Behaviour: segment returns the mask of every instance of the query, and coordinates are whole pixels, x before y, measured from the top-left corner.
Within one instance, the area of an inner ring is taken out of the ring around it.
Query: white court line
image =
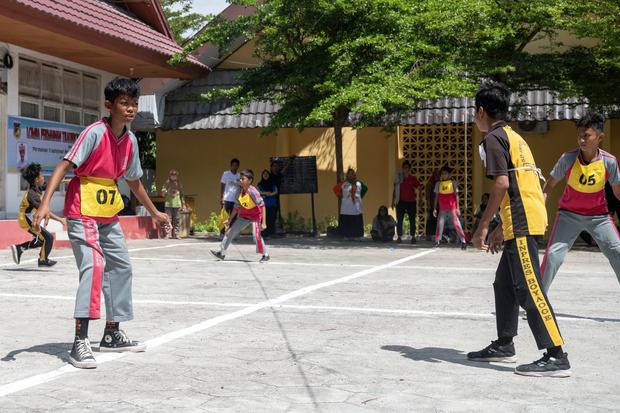
[[[432,253],[437,250],[428,250],[397,260],[329,281],[312,285],[290,292],[272,300],[267,300],[244,308],[234,312],[209,319],[193,326],[168,333],[146,341],[148,347],[155,348],[174,340],[203,331],[219,324],[251,314],[260,310],[278,305],[290,300],[310,293],[317,290],[343,283],[401,264]],[[64,366],[53,371],[33,376],[0,386],[0,398],[53,380],[66,373],[79,370],[69,366]],[[98,364],[118,359],[130,353],[107,353],[97,356]]]
[[[266,264],[256,261],[224,260],[224,261],[212,259],[192,259],[170,258],[136,257],[131,257],[131,260],[141,261],[170,262],[204,263],[225,264],[250,265],[264,266],[265,265],[272,266],[276,265],[281,266],[301,266],[318,267],[349,268],[373,268],[375,265],[365,264],[342,264],[322,263],[300,262],[272,261]],[[398,265],[389,268],[396,269],[407,269],[439,271],[461,271],[466,272],[470,271],[495,272],[498,267],[464,267],[442,266],[415,266]],[[558,273],[573,274],[584,274],[586,271],[560,269]],[[588,270],[587,274],[602,274],[607,275],[612,273],[612,271],[592,271]]]
[[[320,310],[373,313],[413,315],[461,318],[495,318],[495,315],[491,313],[477,313],[446,311],[433,311],[398,309],[392,309],[364,307],[331,306],[319,305],[276,304],[268,307],[279,309]],[[137,304],[159,304],[173,306],[231,307],[247,307],[255,305],[250,303],[225,303],[206,301],[179,301],[148,299],[134,299],[133,302]],[[76,297],[68,296],[46,295],[36,295],[5,293],[0,293],[0,297],[15,298],[38,299],[45,299],[69,301],[73,301]],[[600,321],[587,318],[579,318],[563,316],[556,316],[557,319],[569,322],[591,322],[600,324]]]

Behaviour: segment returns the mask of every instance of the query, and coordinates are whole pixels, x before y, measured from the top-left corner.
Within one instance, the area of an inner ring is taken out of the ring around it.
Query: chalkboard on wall
[[[315,156],[297,156],[295,157],[275,157],[271,158],[271,162],[275,162],[279,165],[282,172],[282,177],[279,190],[279,194],[295,194],[318,193],[318,184],[316,158]]]

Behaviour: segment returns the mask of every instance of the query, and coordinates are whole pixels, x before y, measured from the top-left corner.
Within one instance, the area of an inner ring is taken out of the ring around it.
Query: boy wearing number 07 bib
[[[568,251],[582,230],[590,233],[603,253],[607,257],[620,283],[620,236],[613,220],[609,213],[605,193],[605,183],[609,182],[616,197],[620,196],[620,173],[616,157],[598,148],[603,139],[604,116],[596,113],[587,113],[577,123],[579,148],[563,154],[551,172],[551,177],[543,188],[545,198],[560,180],[566,179],[566,188],[560,201],[558,211],[541,268],[543,290],[547,292]]]
[[[105,105],[111,115],[88,126],[80,135],[71,149],[55,169],[33,223],[35,228],[50,217],[49,206],[52,195],[66,174],[72,169],[74,176],[68,186],[65,201],[64,215],[67,219],[68,234],[80,274],[75,306],[76,329],[74,342],[69,361],[77,368],[93,368],[97,366],[88,337],[88,320],[100,318],[100,300],[102,290],[106,303],[106,325],[99,348],[100,352],[145,351],[146,347],[143,343],[130,340],[119,327],[119,322],[133,320],[132,295],[132,269],[123,233],[117,215],[124,206],[115,181],[124,177],[129,187],[158,223],[169,225],[167,215],[157,211],[147,195],[140,181],[142,174],[136,137],[127,128],[137,113],[139,90],[137,84],[129,79],[115,78],[105,86]]]

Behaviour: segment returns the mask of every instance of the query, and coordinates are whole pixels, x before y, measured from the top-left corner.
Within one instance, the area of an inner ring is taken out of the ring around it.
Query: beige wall
[[[195,194],[198,219],[205,220],[211,212],[219,211],[219,180],[223,171],[229,168],[229,160],[235,157],[240,159],[242,168],[252,168],[257,176],[269,165],[269,158],[273,156],[317,156],[319,191],[315,196],[316,217],[319,222],[330,216],[337,216],[337,201],[332,189],[336,181],[333,130],[324,128],[308,128],[301,132],[294,129],[283,129],[270,136],[260,136],[260,129],[176,131],[157,131],[157,186],[161,186],[171,167],[179,170],[186,194]],[[391,141],[395,143],[395,137],[389,137],[380,127],[357,130],[345,128],[343,139],[344,168],[359,168],[358,177],[368,185],[369,191],[364,200],[365,222],[369,224],[380,204],[389,204],[391,193],[390,179],[387,166],[389,156],[388,147]],[[310,194],[282,196],[282,212],[285,217],[289,211],[296,211],[305,218],[311,218]]]
[[[157,131],[157,182],[160,187],[170,168],[179,169],[186,194],[196,194],[196,206],[199,221],[206,219],[210,213],[219,210],[219,180],[222,172],[228,168],[230,159],[237,156],[241,161],[241,168],[252,168],[257,176],[267,167],[270,156],[310,155],[317,156],[319,192],[315,197],[316,215],[318,221],[337,214],[337,201],[332,191],[336,180],[333,130],[324,128],[309,128],[301,132],[294,129],[282,129],[278,133],[265,137],[260,135],[260,129],[185,131]],[[344,168],[352,167],[358,170],[358,177],[368,185],[369,190],[364,200],[364,219],[366,224],[370,223],[380,205],[390,205],[393,179],[399,168],[402,156],[399,152],[396,133],[388,133],[381,128],[369,128],[354,130],[346,128],[343,136]],[[531,148],[538,165],[546,178],[561,154],[576,147],[575,123],[571,121],[549,121],[549,131],[544,134],[522,134]],[[473,190],[471,201],[476,207],[482,194],[490,189],[491,181],[484,177],[484,171],[476,149],[483,135],[474,127]],[[282,197],[282,210],[284,217],[288,212],[296,211],[305,218],[311,218],[310,194],[298,195],[287,195]],[[620,120],[613,120],[606,123],[606,138],[603,148],[615,155],[620,155]],[[565,183],[561,183],[552,193],[548,206],[549,221],[553,220]]]

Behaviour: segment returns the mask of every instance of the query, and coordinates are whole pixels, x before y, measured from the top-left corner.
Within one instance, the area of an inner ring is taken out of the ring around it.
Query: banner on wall
[[[18,173],[24,167],[32,162],[41,164],[44,173],[50,173],[69,151],[79,136],[84,127],[80,126],[14,116],[8,116],[7,161],[8,172]]]

